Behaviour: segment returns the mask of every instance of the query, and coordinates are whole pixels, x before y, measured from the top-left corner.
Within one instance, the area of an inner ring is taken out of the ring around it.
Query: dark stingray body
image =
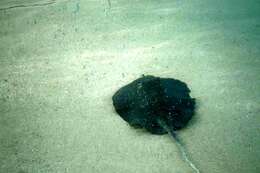
[[[190,91],[185,83],[175,79],[167,78],[162,78],[151,76],[143,76],[118,90],[113,96],[113,104],[117,113],[126,121],[132,126],[146,129],[150,132],[154,134],[164,134],[168,131],[158,122],[161,120],[172,130],[178,130],[184,127],[192,117],[195,111],[195,99],[189,96]]]

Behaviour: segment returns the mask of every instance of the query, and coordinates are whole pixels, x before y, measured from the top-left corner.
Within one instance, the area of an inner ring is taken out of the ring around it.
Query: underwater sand
[[[186,129],[179,131],[179,136],[184,143],[190,158],[202,173],[258,173],[260,169],[260,11],[260,3],[256,0],[220,0],[216,2],[208,0],[165,0],[159,1],[147,0],[141,1],[111,0],[110,10],[107,1],[85,1],[81,0],[57,1],[53,4],[37,7],[12,8],[8,10],[0,10],[0,157],[0,172],[7,173],[192,173],[192,169],[183,161],[177,146],[169,135],[159,136],[149,134],[141,130],[133,129],[116,114],[113,108],[111,97],[119,88],[144,74],[181,79],[188,84],[192,95],[198,102],[197,114]],[[51,1],[13,1],[1,0],[0,9],[22,4],[43,3]]]

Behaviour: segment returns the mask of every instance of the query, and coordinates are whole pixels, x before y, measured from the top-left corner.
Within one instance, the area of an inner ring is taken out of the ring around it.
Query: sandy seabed
[[[111,98],[117,89],[144,74],[165,77],[177,78],[189,84],[192,96],[198,100],[197,114],[187,128],[178,133],[184,143],[190,158],[202,173],[258,173],[260,169],[260,103],[260,3],[256,0],[221,0],[217,1],[205,0],[164,0],[160,1],[146,0],[142,1],[112,0],[110,9],[107,1],[78,0],[36,1],[1,0],[0,5],[0,157],[0,172],[11,173],[181,173],[193,173],[192,169],[182,160],[178,148],[170,136],[156,136],[130,127],[114,111]],[[47,5],[34,6],[35,3]]]

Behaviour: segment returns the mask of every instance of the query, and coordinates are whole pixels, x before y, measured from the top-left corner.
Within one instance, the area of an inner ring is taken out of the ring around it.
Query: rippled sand
[[[256,0],[243,1],[239,0],[220,0],[215,2],[208,0],[166,0],[158,1],[148,0],[140,1],[112,0],[110,9],[107,1],[82,0],[60,1],[13,1],[1,0],[0,5],[0,85],[0,172],[13,173],[127,173],[188,173],[193,171],[184,162],[176,144],[169,135],[157,136],[129,127],[113,110],[111,97],[117,89],[144,74],[177,78],[189,84],[192,97],[197,98],[198,103],[197,114],[187,128],[178,133],[184,143],[190,158],[202,173],[257,173],[260,169],[260,127],[260,105],[260,3]]]

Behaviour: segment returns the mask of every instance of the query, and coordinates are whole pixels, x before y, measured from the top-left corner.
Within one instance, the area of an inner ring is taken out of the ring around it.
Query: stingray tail
[[[107,0],[109,8],[111,8],[111,1],[109,0]]]
[[[169,134],[173,137],[176,142],[178,148],[181,153],[182,157],[183,160],[193,169],[195,173],[200,173],[200,171],[189,158],[187,154],[186,150],[183,144],[174,130],[167,125],[164,120],[159,119],[158,122]]]

